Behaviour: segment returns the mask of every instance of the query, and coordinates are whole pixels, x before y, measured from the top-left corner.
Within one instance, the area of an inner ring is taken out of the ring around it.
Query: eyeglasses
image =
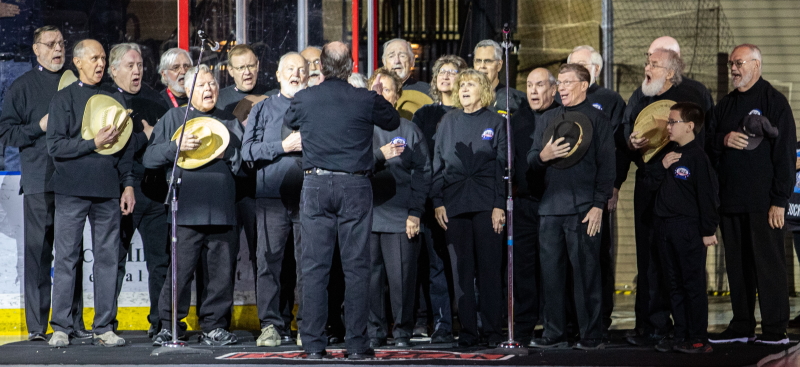
[[[567,80],[565,81],[557,81],[555,82],[556,86],[560,86],[563,85],[566,87],[568,87],[574,83],[579,83],[583,81],[577,80],[573,80],[571,81]]]
[[[744,65],[745,64],[750,61],[756,60],[758,59],[752,59],[748,60],[743,60],[731,61],[727,62],[727,67],[730,68],[734,65],[736,65],[737,69],[740,68],[742,68]]]
[[[439,71],[439,75],[454,76],[456,76],[459,72],[459,70],[455,69],[449,69],[451,70],[446,69],[442,69],[440,70]]]
[[[668,119],[667,122],[670,126],[675,124],[676,123],[682,122],[683,123],[687,123],[691,121],[688,121],[678,120]]]
[[[248,65],[244,65],[236,67],[237,66],[231,66],[231,70],[232,69],[238,72],[242,72],[246,69],[249,71],[255,71],[257,68],[258,64],[252,64]]]
[[[181,72],[183,70],[188,71],[192,66],[188,64],[175,64],[168,69],[171,71],[177,73]]]
[[[645,67],[650,66],[652,70],[653,69],[658,68],[662,68],[666,69],[666,67],[665,66],[661,66],[654,62],[647,62],[642,65]]]
[[[55,41],[47,43],[37,42],[35,43],[43,45],[51,49],[52,49],[57,45],[61,47],[62,49],[65,47],[66,41],[62,40],[57,42]]]
[[[492,64],[496,62],[498,60],[494,59],[474,59],[474,63],[475,65]]]

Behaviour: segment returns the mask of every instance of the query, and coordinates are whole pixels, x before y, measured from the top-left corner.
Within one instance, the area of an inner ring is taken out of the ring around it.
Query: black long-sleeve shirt
[[[55,169],[52,158],[48,154],[45,133],[39,126],[39,120],[48,113],[51,99],[56,93],[61,76],[65,69],[56,72],[52,72],[39,65],[16,79],[5,94],[0,119],[0,140],[4,145],[19,147],[21,168],[23,173],[21,177],[21,187],[25,194],[36,194],[46,192],[52,192],[51,178]]]
[[[439,123],[446,113],[455,109],[455,107],[450,106],[446,106],[440,103],[436,103],[423,106],[415,112],[413,117],[412,122],[416,124],[425,137],[428,148],[431,149],[429,156],[432,160],[433,156],[432,148],[433,149],[435,145],[434,139]]]
[[[512,115],[518,111],[520,107],[526,104],[526,94],[514,88],[509,88],[508,107],[506,105],[506,87],[503,83],[499,83],[495,88],[495,99],[490,106],[489,109],[495,112],[502,111],[506,111]]]
[[[727,213],[767,212],[770,206],[786,208],[795,180],[795,150],[796,138],[795,121],[788,100],[768,82],[760,78],[749,90],[742,92],[735,90],[721,99],[715,109],[719,124],[711,140],[711,162],[718,162],[717,168],[720,185],[720,212]],[[738,129],[740,123],[748,114],[760,114],[768,119],[779,131],[778,137],[774,139],[765,138],[754,150],[741,150],[724,147],[724,136]]]
[[[178,193],[179,205],[177,215],[178,225],[186,226],[199,225],[236,225],[235,199],[236,191],[234,176],[238,173],[241,163],[240,149],[243,132],[240,124],[234,116],[220,109],[216,108],[206,112],[202,112],[192,107],[188,115],[189,120],[198,117],[207,117],[216,119],[226,126],[229,131],[230,139],[222,159],[215,159],[200,167],[193,169],[183,169],[178,166],[174,177],[182,179]],[[164,169],[169,178],[177,149],[176,142],[171,140],[172,136],[181,126],[187,106],[169,110],[155,127],[151,141],[144,154],[143,163],[146,168],[155,169]]]
[[[234,85],[229,86],[220,90],[217,102],[216,107],[224,110],[232,114],[234,110],[239,102],[249,95],[264,95],[267,91],[266,87],[262,85],[256,84],[253,89],[247,92],[241,91]]]
[[[109,94],[97,85],[90,85],[80,82],[76,82],[54,94],[50,104],[46,136],[48,152],[53,158],[55,169],[52,179],[54,193],[63,195],[106,198],[119,198],[122,188],[135,185],[132,170],[133,152],[131,138],[127,143],[125,148],[112,155],[97,154],[94,139],[84,140],[81,134],[82,121],[86,104],[91,97],[97,94]]]
[[[168,88],[166,88],[159,93],[159,94],[165,102],[170,108],[181,107],[188,105],[188,90],[187,94],[181,97],[172,94],[172,98],[170,97],[170,93],[168,93]]]
[[[701,84],[685,77],[681,83],[672,87],[660,95],[645,97],[641,92],[641,87],[632,95],[626,108],[622,123],[622,142],[617,142],[621,145],[616,154],[616,177],[614,187],[619,188],[627,178],[631,162],[635,163],[639,169],[637,173],[637,179],[642,179],[646,170],[641,168],[648,164],[660,164],[660,160],[663,155],[657,154],[647,163],[643,161],[641,151],[627,149],[627,140],[633,131],[635,122],[640,112],[649,105],[659,100],[671,100],[675,102],[692,102],[700,105],[704,112],[705,117],[704,126],[696,138],[700,142],[705,142],[706,131],[713,131],[716,125],[713,102],[707,89]]]
[[[406,228],[406,220],[408,216],[421,217],[425,209],[425,202],[430,189],[431,179],[431,160],[429,156],[429,149],[422,133],[416,125],[405,119],[401,119],[400,125],[396,130],[388,131],[374,127],[373,148],[376,160],[375,174],[371,179],[373,191],[373,232],[404,233]],[[407,145],[400,156],[387,160],[379,148],[389,143],[403,141]]]
[[[719,204],[719,190],[717,178],[709,159],[695,139],[683,146],[672,143],[663,150],[681,154],[681,158],[666,170],[659,159],[659,164],[649,167],[644,182],[648,188],[656,192],[655,213],[660,218],[690,218],[697,221],[701,236],[711,236],[715,234],[719,219],[717,211]]]
[[[507,137],[504,118],[486,108],[482,108],[472,113],[467,113],[459,109],[448,112],[442,119],[436,132],[433,165],[433,178],[430,196],[433,201],[434,208],[444,206],[449,217],[464,213],[486,211],[496,208],[505,209],[505,191],[503,177],[507,163]]]
[[[403,84],[402,89],[405,90],[412,90],[420,92],[429,95],[430,93],[430,84],[422,81],[416,80],[413,76],[409,76]]]
[[[283,150],[282,142],[291,131],[284,123],[284,117],[292,100],[281,94],[277,94],[254,105],[248,117],[242,150],[243,161],[253,162],[258,170],[256,179],[257,185],[256,198],[272,198],[299,199],[300,191],[303,182],[302,157],[302,152],[293,152],[287,153]]]
[[[513,181],[515,189],[515,193],[517,197],[523,197],[537,201],[540,201],[543,188],[543,175],[533,173],[527,160],[527,155],[533,144],[533,135],[536,129],[536,123],[544,113],[558,106],[554,101],[552,104],[542,111],[536,111],[530,108],[530,104],[526,103],[515,114],[511,116],[511,122],[513,133],[514,163]]]
[[[549,111],[537,120],[533,140],[533,145],[526,158],[532,170],[544,172],[544,190],[539,208],[539,215],[570,215],[583,213],[593,207],[603,209],[612,194],[615,173],[614,146],[611,125],[605,113],[597,109],[584,100],[577,105],[568,107],[559,106]],[[569,168],[561,169],[551,167],[550,162],[543,162],[539,155],[546,143],[543,136],[547,126],[556,122],[566,112],[580,112],[587,116],[593,127],[593,133],[589,148],[579,162]]]
[[[336,78],[327,78],[324,82],[312,88],[308,88],[297,93],[292,101],[284,119],[285,124],[301,133],[303,145],[303,169],[321,168],[327,170],[353,173],[357,172],[372,171],[374,164],[372,148],[373,127],[377,126],[387,130],[394,130],[400,125],[399,114],[386,99],[374,92],[366,89],[353,87],[346,81]]]

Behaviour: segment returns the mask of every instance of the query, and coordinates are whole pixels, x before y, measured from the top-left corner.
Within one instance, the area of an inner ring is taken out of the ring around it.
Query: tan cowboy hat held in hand
[[[649,139],[648,145],[640,149],[644,162],[647,162],[669,143],[669,134],[667,130],[667,121],[669,117],[670,109],[676,102],[669,100],[661,100],[652,103],[643,109],[636,118],[633,130],[639,132],[638,138],[645,138]]]
[[[111,125],[121,132],[117,139],[113,144],[109,144],[99,147],[95,151],[100,154],[110,155],[118,152],[124,148],[130,137],[133,129],[133,124],[130,116],[131,110],[126,110],[117,100],[110,96],[103,94],[96,94],[89,99],[85,108],[82,122],[81,135],[84,139],[89,140],[94,139],[100,130],[107,126]]]
[[[396,108],[401,117],[405,118],[408,120],[412,120],[415,112],[420,108],[425,105],[433,103],[433,101],[427,94],[414,90],[403,90],[401,95],[396,104]]]
[[[180,152],[177,165],[184,169],[193,169],[201,167],[224,153],[229,143],[230,135],[226,126],[216,119],[208,117],[197,117],[186,122],[186,130],[184,134],[184,140],[188,134],[194,135],[201,140],[200,146],[194,150]],[[180,126],[173,135],[171,140],[176,141],[180,137],[181,131]]]

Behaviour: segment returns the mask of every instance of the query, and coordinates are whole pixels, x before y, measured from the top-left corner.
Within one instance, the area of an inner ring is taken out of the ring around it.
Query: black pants
[[[706,292],[706,265],[707,251],[700,234],[696,218],[672,218],[658,220],[657,237],[659,241],[659,249],[668,286],[669,284],[671,307],[674,323],[674,337],[679,338],[707,340],[708,314],[708,298]]]
[[[602,338],[602,326],[600,318],[602,295],[600,281],[600,234],[590,237],[587,233],[588,223],[581,223],[588,212],[583,212],[575,215],[540,216],[540,258],[542,278],[544,301],[544,337],[559,339],[565,338],[567,318],[566,305],[568,262],[572,267],[574,284],[573,289],[575,308],[582,338],[587,339]]]
[[[541,285],[541,278],[539,254],[539,227],[538,202],[527,198],[518,198],[514,203],[513,223],[514,227],[514,301],[515,340],[523,340],[530,339],[539,320]]]
[[[369,270],[370,253],[368,243],[372,225],[372,190],[369,178],[362,176],[326,175],[305,175],[301,203],[301,233],[303,244],[302,269],[303,321],[299,328],[305,352],[318,352],[326,349],[327,343],[325,328],[328,315],[328,297],[327,288],[337,233],[346,286],[345,293],[345,304],[346,348],[351,353],[362,353],[368,349],[367,333]]]
[[[600,255],[601,281],[602,297],[601,320],[604,332],[608,330],[612,322],[611,316],[613,312],[614,304],[615,287],[616,251],[615,245],[613,240],[611,218],[612,214],[606,209],[603,210],[602,223]]]
[[[502,334],[502,318],[505,302],[503,295],[502,274],[503,246],[502,235],[494,232],[491,219],[491,210],[457,215],[449,218],[448,228],[446,232],[448,243],[452,244],[454,250],[457,278],[461,292],[456,293],[459,319],[462,325],[458,340],[476,343],[479,339],[477,312],[481,311],[483,334],[492,342],[506,340]],[[476,298],[475,281],[476,277],[480,299],[476,308]]]
[[[669,290],[667,286],[663,281],[664,277],[657,245],[658,241],[655,236],[655,217],[654,213],[655,197],[652,193],[645,190],[638,177],[634,191],[634,217],[637,267],[637,274],[635,309],[636,328],[644,334],[656,333],[663,335],[667,334],[672,325],[670,317]]]
[[[23,199],[25,255],[24,256],[24,292],[26,323],[28,333],[39,332],[46,333],[50,314],[52,282],[51,273],[51,268],[53,261],[54,224],[55,206],[55,194],[50,192],[35,194],[24,194]],[[84,329],[83,312],[83,262],[79,261],[76,267],[75,285],[72,306],[73,324],[80,329]]]
[[[158,309],[160,293],[165,281],[170,260],[169,241],[169,226],[166,219],[167,211],[163,203],[154,201],[143,194],[140,185],[135,185],[134,190],[136,202],[133,213],[122,217],[120,231],[122,239],[120,249],[117,280],[116,296],[119,297],[126,273],[125,267],[128,259],[134,232],[138,230],[141,237],[148,275],[148,290],[150,301],[150,311],[147,318],[151,325],[159,327],[160,323]]]
[[[768,213],[722,214],[720,224],[725,250],[725,256],[728,279],[730,285],[733,316],[728,328],[738,333],[749,336],[754,334],[756,325],[755,312],[756,293],[758,296],[762,319],[762,333],[781,334],[786,332],[789,316],[789,307],[787,285],[787,274],[785,268],[784,229],[771,229],[768,223]]]
[[[373,232],[370,236],[371,272],[369,288],[370,310],[369,315],[368,334],[370,338],[386,339],[388,335],[388,326],[385,301],[386,297],[386,284],[388,280],[389,295],[393,320],[392,334],[394,338],[411,338],[414,326],[413,314],[416,279],[416,265],[420,245],[419,236],[409,239],[406,233],[385,233]]]
[[[448,266],[450,263],[444,231],[438,224],[433,215],[433,206],[429,205],[421,219],[419,236],[421,242],[417,265],[417,282],[415,302],[417,325],[426,325],[431,322],[434,331],[439,330],[446,333],[452,333],[452,318],[450,289],[448,276],[452,274],[452,269]]]
[[[218,328],[227,328],[230,323],[229,317],[233,304],[233,290],[234,264],[236,260],[238,235],[235,226],[212,225],[202,226],[177,226],[177,259],[170,264],[165,282],[161,292],[159,303],[159,312],[162,328],[171,329],[172,267],[177,264],[177,319],[181,320],[188,315],[191,295],[191,281],[197,267],[203,267],[203,277],[195,280],[203,283],[204,294],[197,296],[197,304],[202,306],[198,312],[199,323],[202,331],[208,332]],[[179,328],[185,331],[186,325],[179,322]]]
[[[95,316],[93,323],[93,331],[99,335],[112,330],[117,311],[117,300],[115,296],[118,259],[120,243],[119,225],[121,216],[118,198],[95,198],[79,197],[55,194],[55,265],[53,281],[53,300],[51,325],[55,331],[70,333],[75,329],[84,327],[74,324],[74,302],[78,277],[77,268],[82,266],[82,244],[83,232],[87,215],[91,226]]]
[[[302,253],[300,243],[300,227],[298,207],[285,204],[280,198],[257,198],[256,203],[256,209],[258,237],[256,249],[258,269],[256,281],[258,314],[262,329],[272,324],[283,335],[288,335],[288,329],[282,316],[280,306],[281,284],[281,273],[286,244],[290,234],[293,233],[295,254],[297,260]]]

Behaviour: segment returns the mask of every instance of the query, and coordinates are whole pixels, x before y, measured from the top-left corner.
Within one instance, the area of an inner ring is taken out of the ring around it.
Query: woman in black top
[[[459,313],[462,327],[458,345],[462,347],[475,345],[479,340],[477,325],[474,284],[473,280],[477,273],[481,299],[479,305],[483,320],[482,325],[491,346],[504,340],[501,332],[503,301],[501,275],[503,252],[501,232],[505,223],[504,203],[505,190],[502,177],[507,160],[506,153],[506,132],[503,118],[486,108],[495,98],[486,75],[472,69],[460,72],[456,82],[458,89],[454,101],[457,109],[449,112],[442,118],[437,131],[433,163],[434,171],[431,195],[435,209],[435,216],[440,226],[444,228],[448,243],[453,245],[456,257],[456,273],[461,292],[457,292]]]

